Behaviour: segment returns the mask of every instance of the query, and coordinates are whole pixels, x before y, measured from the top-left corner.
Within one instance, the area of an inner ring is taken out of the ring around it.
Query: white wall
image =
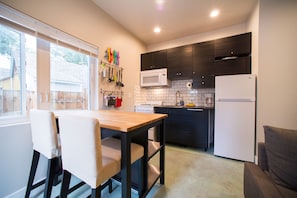
[[[0,197],[4,197],[9,194],[13,193],[24,188],[26,184],[28,179],[32,156],[33,155],[32,148],[32,144],[30,127],[30,123],[24,123],[15,125],[7,126],[0,126],[0,157],[1,161],[0,176]],[[39,180],[45,175],[45,167],[40,166],[36,175],[36,179]],[[41,158],[41,163],[45,163],[45,158]],[[16,197],[23,197],[24,195]]]
[[[249,19],[247,24],[247,28],[249,32],[252,32],[252,52],[251,57],[252,55],[252,61],[251,65],[252,73],[257,75],[257,80],[258,78],[258,71],[259,63],[258,65],[259,59],[259,55],[258,57],[259,49],[259,3],[258,1]],[[258,110],[257,108],[258,104],[258,100],[256,100],[256,116],[255,120],[258,116]],[[258,147],[256,142],[256,155],[257,157],[258,150],[257,152]],[[256,138],[258,137],[257,132],[258,134],[257,127],[255,129],[256,134]],[[258,160],[258,157],[255,158],[257,163]],[[256,127],[257,125],[257,119],[256,121]],[[257,95],[259,94],[257,93],[256,93]],[[258,93],[258,88],[257,91]]]
[[[23,142],[30,142],[31,140],[30,138],[31,136],[28,123],[27,125],[21,125],[6,127],[0,127],[0,157],[1,161],[0,178],[0,197],[3,197],[9,193],[15,192],[17,190],[23,187],[25,182],[25,175],[28,175],[29,171],[30,162],[32,153],[32,145],[28,144],[24,144]],[[22,166],[19,164],[22,163]]]
[[[260,0],[259,13],[259,56],[258,89],[258,103],[257,112],[258,110],[257,127],[258,134],[257,141],[264,141],[263,125],[269,125],[286,128],[297,129],[297,110],[296,106],[297,96],[296,80],[297,68],[296,64],[297,46],[297,41],[296,37],[297,33],[297,28],[296,24],[297,18],[297,0]]]
[[[258,73],[258,65],[259,41],[259,1],[255,6],[255,7],[247,23],[247,30],[248,32],[252,32],[252,55],[251,53],[252,59],[252,64],[251,62],[252,69],[252,73],[257,75]]]
[[[263,125],[267,124],[281,127],[297,129],[297,109],[295,105],[297,98],[297,93],[295,77],[297,70],[295,61],[297,49],[297,28],[295,24],[297,17],[297,0],[260,0],[247,24],[241,24],[214,31],[198,34],[175,40],[148,46],[146,50],[151,51],[219,38],[249,31],[253,31],[253,53],[252,72],[258,74],[257,130],[257,141],[264,141]],[[133,110],[134,100],[134,86],[139,84],[139,77],[138,73],[140,64],[140,58],[139,54],[145,52],[145,46],[137,40],[96,7],[91,1],[81,0],[53,0],[49,1],[31,0],[0,0],[3,2],[57,28],[100,47],[99,57],[102,58],[107,47],[119,50],[121,54],[121,64],[124,68],[124,80],[125,86],[124,105],[123,110]],[[0,180],[0,197],[12,193],[25,186],[32,153],[32,146],[29,125],[20,125],[0,128],[0,157],[1,161]]]
[[[135,75],[140,71],[140,54],[145,51],[145,46],[108,16],[90,0],[52,0],[48,1],[32,0],[0,0],[10,6],[45,23],[99,47],[99,59],[103,58],[106,48],[110,47],[120,52],[120,66],[124,68],[124,73],[123,78],[125,86],[123,89],[124,94],[122,110],[130,111],[134,111],[134,86],[139,83],[139,75]],[[31,135],[29,123],[12,126],[8,126],[0,127],[0,157],[1,161],[0,178],[0,198],[10,194],[15,193],[12,197],[23,197],[24,194],[22,194],[27,182],[32,155],[32,150]],[[44,171],[40,169],[39,178],[44,177]],[[20,193],[16,192],[20,189]],[[42,163],[46,162],[43,159]]]

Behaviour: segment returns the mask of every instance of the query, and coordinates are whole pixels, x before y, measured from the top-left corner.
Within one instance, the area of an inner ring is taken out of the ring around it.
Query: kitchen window
[[[51,43],[50,48],[50,97],[51,109],[88,109],[89,103],[88,95],[89,91],[90,67],[89,60],[89,56],[65,47],[61,46]]]
[[[34,82],[34,77],[36,77],[36,39],[29,35],[17,30],[4,25],[0,23],[0,41],[1,45],[0,52],[0,118],[11,118],[21,116],[25,114],[28,109],[36,107],[36,79]]]
[[[29,110],[33,108],[56,110],[57,109],[96,109],[98,98],[97,70],[97,64],[98,48],[47,25],[28,16],[18,12],[0,3],[0,40],[1,44],[0,51],[0,125],[10,124],[26,120]]]

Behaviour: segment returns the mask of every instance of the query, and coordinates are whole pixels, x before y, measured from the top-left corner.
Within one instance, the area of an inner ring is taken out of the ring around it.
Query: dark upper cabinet
[[[146,54],[141,54],[141,71],[152,69],[153,65],[152,67],[152,53],[144,53]]]
[[[246,33],[233,36],[219,39],[215,40],[215,52],[214,56],[216,60],[219,59],[226,57],[237,56],[246,56],[250,55],[251,51],[251,32],[247,33]]]
[[[216,75],[223,75],[242,74],[250,74],[251,72],[251,56],[246,56],[244,57],[234,58],[222,60],[215,61],[216,73]]]
[[[177,80],[192,79],[192,65],[193,61],[192,56],[192,45],[186,45],[188,46],[184,46],[168,49],[167,52],[167,58],[168,74],[168,78],[171,80]]]
[[[193,78],[192,88],[196,89],[201,88],[214,88],[215,86],[215,75],[200,75],[200,76]]]
[[[178,47],[172,48],[165,50],[141,54],[141,70],[147,70],[164,68],[168,67],[168,78],[171,80],[178,80],[193,79],[193,88],[214,88],[214,80],[215,76],[220,75],[245,74],[251,74],[251,32],[237,35],[219,39]]]
[[[207,42],[198,43],[193,45],[193,78],[198,77],[202,75],[210,74],[211,75],[215,73],[214,66],[214,41],[205,41]]]
[[[214,41],[208,41],[206,42],[198,43],[193,45],[193,88],[214,88],[214,76],[215,72],[214,61]]]
[[[244,74],[251,74],[251,33],[246,33],[225,38],[215,40],[215,75],[221,75]]]
[[[166,68],[167,66],[167,54],[166,50],[160,50],[162,51],[148,52],[150,53],[141,54],[141,71],[147,70],[156,69]]]

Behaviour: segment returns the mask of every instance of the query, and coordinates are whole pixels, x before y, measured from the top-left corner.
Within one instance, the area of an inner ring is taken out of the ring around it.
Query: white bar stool
[[[60,159],[60,147],[57,132],[56,120],[54,115],[52,112],[45,110],[37,110],[35,109],[30,111],[30,116],[32,136],[33,148],[33,157],[27,187],[26,191],[25,198],[29,198],[31,191],[36,188],[45,183],[44,197],[49,198],[51,194],[53,183],[58,171]],[[48,159],[48,163],[47,174],[46,179],[43,180],[37,183],[33,184],[39,159],[41,154]]]
[[[95,118],[91,118],[75,116],[59,116],[59,125],[62,150],[63,174],[62,185],[60,195],[61,198],[66,197],[69,192],[69,183],[72,175],[74,175],[90,186],[92,190],[91,193],[91,197],[101,197],[101,190],[106,186],[101,184],[106,181],[110,183],[112,177],[121,171],[121,151],[120,149],[121,141],[117,139],[111,138],[101,140],[101,133],[99,121]],[[137,144],[131,143],[131,150],[132,151],[131,161],[135,161],[143,156],[144,151],[143,147]]]

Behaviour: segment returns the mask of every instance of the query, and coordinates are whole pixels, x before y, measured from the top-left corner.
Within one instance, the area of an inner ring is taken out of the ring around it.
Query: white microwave
[[[164,86],[169,86],[170,84],[170,82],[167,77],[167,68],[162,68],[164,69],[157,69],[141,71],[140,74],[140,83],[141,87],[147,87]]]

